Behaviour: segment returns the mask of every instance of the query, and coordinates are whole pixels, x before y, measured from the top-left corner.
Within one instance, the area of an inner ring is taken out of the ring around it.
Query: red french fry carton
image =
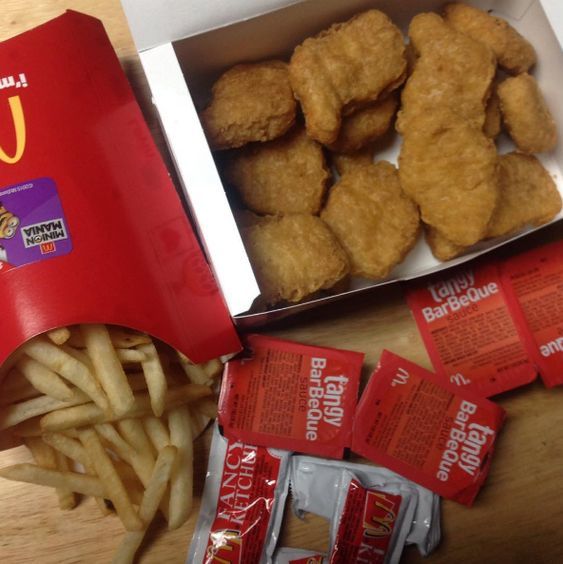
[[[501,266],[503,286],[517,327],[522,339],[538,368],[543,381],[547,387],[563,384],[563,241],[558,241],[507,260]]]
[[[459,270],[447,278],[434,278],[423,287],[416,288],[408,292],[407,301],[416,321],[436,373],[446,381],[465,387],[480,395],[488,397],[529,383],[536,379],[537,371],[520,337],[508,306],[497,264],[489,263]]]
[[[390,469],[444,497],[466,505],[472,504],[488,474],[496,439],[505,417],[505,411],[496,404],[469,391],[446,382],[440,377],[388,351],[384,351],[377,368],[371,377],[358,405],[353,430],[352,451]]]
[[[58,18],[0,44],[0,290],[0,364],[23,342],[51,328],[79,323],[116,324],[144,331],[174,346],[197,363],[241,348],[220,294],[126,78],[100,21],[70,10]]]
[[[219,403],[218,420],[227,438],[247,443],[334,458],[342,458],[345,448],[350,446],[352,426],[364,354],[355,352],[323,347],[310,346],[260,335],[250,335],[244,340],[251,357],[230,360],[225,367]]]

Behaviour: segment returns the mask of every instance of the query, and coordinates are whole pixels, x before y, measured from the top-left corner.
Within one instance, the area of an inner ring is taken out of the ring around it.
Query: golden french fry
[[[61,509],[68,510],[73,509],[77,503],[76,497],[73,491],[67,488],[63,489],[60,488],[56,490],[59,497],[59,505]],[[66,472],[70,471],[70,466],[67,458],[63,454],[56,450],[54,452],[56,460],[56,466],[59,471]]]
[[[61,346],[62,350],[86,366],[90,370],[93,375],[95,375],[95,371],[92,362],[85,349],[78,349],[66,344]]]
[[[171,476],[168,529],[175,529],[181,526],[188,518],[192,508],[193,484],[193,443],[191,422],[189,410],[185,405],[171,410],[168,416],[171,442],[178,450]]]
[[[137,349],[131,348],[117,348],[116,353],[118,358],[122,364],[135,363],[139,363],[143,362],[147,360],[147,355]]]
[[[93,375],[89,371],[88,367],[67,353],[61,348],[42,338],[37,338],[30,341],[23,346],[25,353],[32,358],[46,366],[73,384],[85,393],[103,410],[108,410],[108,401],[103,391]]]
[[[97,377],[108,397],[111,408],[116,415],[123,415],[132,409],[135,401],[132,390],[128,384],[126,375],[116,353],[105,325],[93,324],[91,325],[82,325],[81,329],[88,353],[94,366]]]
[[[203,364],[203,368],[206,373],[209,377],[213,379],[221,375],[223,371],[223,366],[222,362],[218,359],[213,359]]]
[[[166,446],[170,445],[170,436],[168,430],[160,418],[152,416],[143,418],[142,422],[143,426],[154,448],[158,452]]]
[[[216,419],[218,411],[217,403],[211,398],[204,398],[196,402],[191,406],[192,409],[205,415],[210,419]]]
[[[21,402],[6,406],[0,411],[0,430],[14,426],[31,418],[51,412],[57,412],[57,410],[66,409],[83,404],[92,405],[88,396],[79,390],[75,390],[72,401],[64,402],[44,395]]]
[[[154,451],[145,431],[141,419],[124,419],[117,422],[117,427],[121,435],[134,449],[137,454],[150,458],[154,462]]]
[[[20,402],[40,395],[37,389],[33,387],[29,381],[15,367],[10,370],[5,379],[0,386],[0,406]]]
[[[137,346],[137,349],[146,355],[146,360],[142,363],[142,367],[151,399],[151,404],[153,412],[156,416],[161,416],[164,410],[167,387],[167,381],[156,348],[152,342],[151,343]]]
[[[39,391],[46,395],[62,401],[69,401],[73,396],[72,389],[56,373],[37,361],[25,355],[17,362],[17,368],[32,385]]]
[[[103,447],[97,434],[93,429],[86,428],[78,431],[80,440],[85,448],[97,474],[105,487],[106,495],[111,501],[124,526],[128,530],[133,531],[142,529],[142,523],[134,509],[123,483],[115,469],[109,456]]]
[[[210,382],[210,377],[201,365],[197,365],[192,363],[186,356],[179,352],[177,352],[180,364],[189,380],[195,384],[206,385]]]
[[[192,435],[194,439],[198,437],[205,430],[211,419],[204,414],[198,411],[194,410],[190,410],[190,415],[192,427]]]
[[[163,498],[172,470],[177,453],[176,448],[171,446],[167,446],[160,451],[151,476],[141,501],[139,508],[139,514],[144,526],[142,531],[130,532],[126,533],[115,554],[113,560],[113,564],[128,564],[132,563],[136,552],[141,544],[148,526],[153,519]]]
[[[54,329],[46,333],[47,337],[55,344],[60,346],[66,343],[70,339],[71,335],[70,330],[65,327],[59,327],[61,328]]]
[[[68,488],[75,492],[89,496],[94,496],[105,497],[105,489],[100,478],[73,472],[64,472],[44,468],[32,464],[22,463],[0,469],[0,477],[10,480],[24,482],[57,488]]]
[[[93,403],[55,410],[41,417],[41,428],[45,431],[63,431],[70,428],[116,421],[122,417],[112,414],[107,414]],[[171,409],[180,405],[198,400],[212,394],[211,388],[190,384],[175,388],[169,389],[166,396],[165,409]],[[152,414],[150,397],[147,393],[136,395],[133,409],[125,416],[129,418],[141,417]]]

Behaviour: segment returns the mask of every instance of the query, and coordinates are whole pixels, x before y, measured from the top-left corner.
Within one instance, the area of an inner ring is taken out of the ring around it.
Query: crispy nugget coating
[[[553,150],[557,143],[557,134],[556,125],[535,79],[526,72],[515,77],[509,78],[500,83],[497,90],[500,101],[500,107],[504,123],[512,139],[520,150],[527,153],[535,153]]]
[[[562,203],[561,198],[554,181],[548,172],[536,157],[519,153],[510,153],[499,157],[499,179],[500,195],[499,202],[492,217],[487,233],[487,237],[495,237],[507,235],[515,232],[527,225],[540,226],[552,220],[561,209]]]
[[[331,162],[340,176],[359,167],[368,166],[372,165],[374,161],[375,146],[370,144],[357,151],[350,153],[331,153]]]
[[[415,243],[419,232],[419,215],[417,207],[403,192],[400,185],[397,169],[385,160],[374,164],[358,168],[344,174],[331,190],[327,203],[321,214],[321,218],[327,223],[336,235],[350,258],[352,274],[373,279],[380,279],[386,277],[396,265],[400,263]]]
[[[498,198],[497,173],[497,154],[493,141],[486,137],[480,127],[460,119],[455,115],[446,111],[420,115],[409,122],[409,132],[405,135],[399,158],[399,174],[402,188],[419,206],[423,221],[438,230],[444,236],[459,245],[469,246],[483,238]]]
[[[532,45],[503,19],[491,15],[486,12],[471,6],[460,3],[453,3],[445,6],[444,11],[445,20],[457,30],[489,46],[494,52],[500,66],[510,73],[517,74],[528,70],[536,63],[536,54]]]
[[[500,134],[501,128],[501,120],[500,101],[495,88],[493,90],[487,102],[485,110],[485,121],[483,127],[483,131],[487,137],[494,139]]]
[[[405,49],[401,32],[386,15],[377,10],[368,10],[343,23],[336,24],[314,37],[306,39],[302,44],[296,47],[290,61],[289,70],[291,85],[304,111],[308,135],[325,145],[336,141],[341,123],[341,114],[349,108],[375,101],[381,94],[389,92],[399,86],[404,81],[406,70]]]
[[[500,191],[498,203],[492,216],[486,234],[486,238],[491,238],[509,235],[518,231],[527,225],[536,227],[549,222],[562,210],[562,199],[552,178],[537,158],[533,156],[514,152],[500,156],[499,161],[498,183]],[[440,260],[449,260],[464,253],[467,247],[456,245],[431,228],[427,228],[426,233],[426,239],[434,255]]]
[[[406,130],[408,120],[424,113],[442,110],[447,107],[460,118],[475,122],[481,128],[485,119],[484,110],[496,69],[495,57],[488,47],[455,30],[444,22],[441,17],[433,13],[421,13],[413,18],[409,27],[409,35],[412,46],[418,56],[415,66],[402,92],[402,106],[397,119],[396,128],[401,134]]]
[[[232,155],[225,169],[225,177],[238,191],[244,204],[250,209],[258,213],[273,215],[289,213],[306,213],[315,214],[319,212],[330,175],[324,159],[322,147],[307,136],[303,128],[295,128],[281,138],[265,143],[247,145]]]
[[[212,149],[224,149],[240,147],[252,141],[267,141],[283,135],[294,123],[296,114],[296,103],[289,82],[287,63],[273,60],[258,63],[237,65],[226,71],[215,83],[212,89],[212,102],[201,114],[201,121]]]
[[[388,130],[397,108],[398,102],[396,95],[391,95],[380,101],[375,102],[364,108],[357,110],[353,113],[343,118],[338,137],[335,142],[328,146],[331,151],[342,153],[351,153],[360,149],[385,134]]]
[[[349,273],[349,263],[346,254],[334,235],[325,223],[317,217],[306,214],[294,214],[266,218],[242,231],[242,236],[264,300],[271,305],[283,300],[296,303],[316,291],[331,288]]]

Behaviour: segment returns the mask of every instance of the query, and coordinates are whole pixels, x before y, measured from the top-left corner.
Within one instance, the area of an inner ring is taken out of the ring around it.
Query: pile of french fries
[[[90,324],[57,329],[31,340],[17,350],[3,365],[0,371],[0,434],[10,433],[25,443],[37,464],[18,464],[0,469],[1,478],[55,487],[61,509],[72,509],[77,503],[76,494],[94,496],[103,515],[115,510],[127,531],[114,557],[114,563],[131,563],[149,525],[159,510],[167,521],[169,529],[179,528],[190,515],[192,504],[193,469],[193,441],[217,414],[214,390],[223,365],[217,359],[201,365],[192,364],[185,356],[144,334],[112,326]]]

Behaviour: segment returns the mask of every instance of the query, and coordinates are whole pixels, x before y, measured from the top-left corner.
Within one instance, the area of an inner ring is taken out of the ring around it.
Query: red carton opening
[[[0,302],[3,322],[0,328],[0,364],[21,344],[40,333],[58,326],[101,322],[134,328],[148,333],[172,345],[197,363],[241,348],[221,296],[117,58],[100,21],[85,15],[70,11],[44,25],[0,44],[1,85],[0,96]]]

